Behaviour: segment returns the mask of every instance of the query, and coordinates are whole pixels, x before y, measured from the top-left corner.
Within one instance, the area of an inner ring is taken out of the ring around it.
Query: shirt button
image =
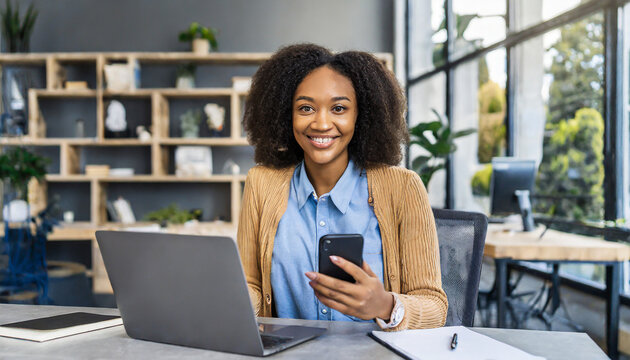
[[[319,225],[323,227],[327,224],[323,221],[320,221],[319,224]]]
[[[266,300],[269,305],[271,302],[271,296],[268,294],[266,294]]]
[[[395,275],[391,275],[389,276],[390,280],[395,280],[396,276]]]
[[[327,312],[327,309],[324,308],[321,310],[322,314],[327,314],[328,310]]]
[[[321,198],[321,201],[326,201],[326,198]]]

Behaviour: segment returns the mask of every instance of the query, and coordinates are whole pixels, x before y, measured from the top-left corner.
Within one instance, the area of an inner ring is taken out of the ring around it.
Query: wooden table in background
[[[630,259],[630,247],[624,244],[612,242],[590,237],[556,231],[550,229],[540,238],[544,230],[541,226],[531,232],[522,232],[519,224],[489,224],[484,251],[484,255],[494,259],[496,270],[497,307],[498,327],[506,327],[506,300],[508,279],[507,274],[507,266],[510,261],[540,261],[550,263],[556,268],[561,263],[568,263],[577,262],[603,264],[606,269],[606,341],[609,356],[614,359],[618,357],[619,311],[619,299],[621,268],[623,262]],[[554,280],[554,286],[558,285],[558,279]]]

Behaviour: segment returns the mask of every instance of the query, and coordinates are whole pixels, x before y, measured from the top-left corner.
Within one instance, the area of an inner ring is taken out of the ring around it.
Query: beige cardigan
[[[383,250],[384,276],[384,286],[386,290],[399,294],[399,299],[403,302],[405,310],[403,321],[392,330],[440,327],[445,323],[448,305],[446,295],[442,289],[438,243],[434,219],[425,188],[417,174],[401,167],[382,167],[367,169],[367,176],[370,199],[380,228]],[[272,317],[272,291],[270,278],[273,248],[278,224],[287,207],[290,189],[290,183],[295,167],[276,169],[256,165],[248,173],[244,190],[237,239],[251,299],[257,316]]]

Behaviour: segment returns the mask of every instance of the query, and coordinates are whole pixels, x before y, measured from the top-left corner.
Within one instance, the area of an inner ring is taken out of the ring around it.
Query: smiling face
[[[304,152],[304,158],[307,168],[312,169],[318,167],[346,169],[348,161],[348,145],[353,137],[358,111],[355,91],[350,79],[326,66],[314,70],[306,76],[298,86],[293,98],[293,133],[296,140]]]

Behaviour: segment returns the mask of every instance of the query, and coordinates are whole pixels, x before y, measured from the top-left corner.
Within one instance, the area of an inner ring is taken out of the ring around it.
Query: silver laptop
[[[124,327],[129,336],[138,339],[255,356],[266,356],[306,341],[322,334],[326,330],[322,328],[296,326],[258,325],[253,311],[236,243],[229,237],[199,236],[171,234],[109,231],[97,231],[96,236],[123,321]]]

